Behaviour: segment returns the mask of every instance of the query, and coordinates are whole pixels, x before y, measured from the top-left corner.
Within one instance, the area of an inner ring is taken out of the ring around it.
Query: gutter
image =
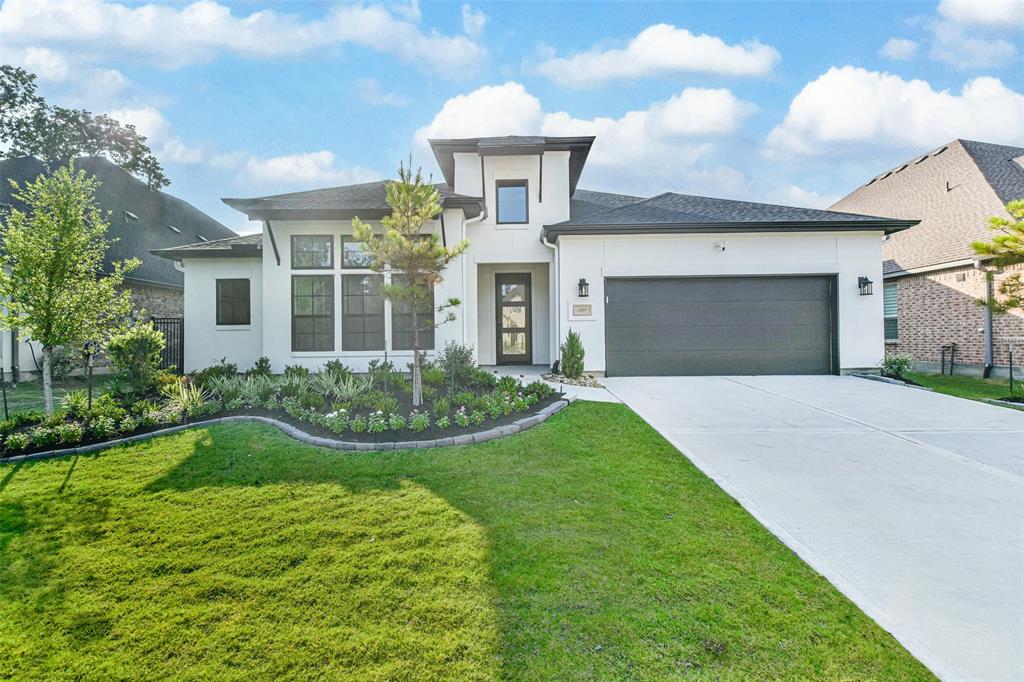
[[[685,234],[729,233],[842,232],[879,231],[889,234],[912,227],[920,221],[873,220],[858,221],[782,222],[775,223],[753,222],[740,222],[633,224],[545,225],[541,233],[545,239],[556,239],[560,236],[585,235]]]

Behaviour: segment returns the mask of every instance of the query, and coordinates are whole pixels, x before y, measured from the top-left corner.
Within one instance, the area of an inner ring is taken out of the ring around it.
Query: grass
[[[92,456],[0,466],[0,678],[29,679],[735,679],[931,679],[931,675],[892,638],[785,547],[632,412],[620,405],[579,403],[524,434],[472,447],[385,453],[349,453],[313,448],[289,439],[271,427],[247,424],[198,429]]]
[[[7,398],[9,414],[44,409],[44,401],[42,389],[42,382],[39,378],[14,385],[7,385]],[[62,397],[69,391],[87,389],[87,381],[82,377],[73,377],[61,382],[54,382],[54,404],[59,405]],[[94,396],[98,396],[104,389],[108,380],[108,376],[94,376],[93,381]]]
[[[937,392],[974,400],[997,399],[1005,398],[1010,395],[1010,391],[1008,379],[985,379],[978,377],[958,375],[939,375],[913,372],[909,372],[904,376],[916,383],[932,389]],[[1024,395],[1024,384],[1015,381],[1015,394]]]

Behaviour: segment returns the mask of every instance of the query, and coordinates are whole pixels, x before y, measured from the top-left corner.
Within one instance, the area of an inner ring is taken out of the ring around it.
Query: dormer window
[[[528,182],[524,180],[497,180],[496,185],[496,202],[497,224],[523,224],[528,222]]]

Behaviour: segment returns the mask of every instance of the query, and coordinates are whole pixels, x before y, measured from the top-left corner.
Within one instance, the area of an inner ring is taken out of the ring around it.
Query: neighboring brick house
[[[151,250],[238,236],[234,232],[187,202],[158,190],[152,190],[146,184],[104,158],[88,157],[75,160],[76,167],[97,178],[100,183],[96,193],[97,204],[106,213],[110,226],[108,235],[113,241],[107,255],[107,267],[113,261],[136,257],[142,262],[126,279],[125,286],[131,293],[136,314],[163,317],[183,317],[184,276],[174,263],[151,254]],[[0,160],[0,210],[14,206],[23,209],[14,199],[10,180],[23,184],[45,173],[43,162],[31,157]],[[10,334],[5,332],[0,339],[0,350],[4,372],[11,372],[13,366],[20,366],[21,372],[35,371],[31,350],[23,341],[12,347]]]
[[[887,237],[883,245],[883,263],[887,350],[909,353],[923,369],[937,369],[943,345],[956,344],[956,360],[959,371],[992,371],[1001,375],[1007,370],[1009,344],[1016,338],[1019,354],[1014,357],[1014,366],[1024,365],[1024,317],[1019,310],[1005,315],[993,315],[980,303],[1010,274],[1024,271],[1022,264],[996,270],[973,253],[971,242],[990,239],[989,216],[1009,217],[1004,204],[1024,197],[1024,148],[957,139],[878,176],[831,206],[831,210],[919,220],[919,225]]]

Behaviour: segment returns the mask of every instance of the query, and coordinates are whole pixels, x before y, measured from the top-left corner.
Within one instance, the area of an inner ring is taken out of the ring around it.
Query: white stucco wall
[[[533,364],[546,365],[551,364],[550,341],[550,318],[549,267],[548,263],[535,263],[531,264],[514,264],[480,265],[478,269],[477,287],[478,295],[477,314],[478,318],[477,353],[479,364],[490,365],[496,362],[496,307],[495,275],[499,273],[529,273],[531,277],[531,321],[532,333],[531,343]]]
[[[222,358],[237,364],[240,371],[248,370],[264,352],[262,341],[263,305],[262,269],[258,258],[230,259],[190,258],[184,260],[184,278],[185,370],[190,372],[216,364]],[[216,326],[216,279],[250,278],[250,326]]]
[[[556,334],[563,339],[570,327],[580,333],[586,350],[587,371],[603,372],[605,368],[604,311],[604,281],[605,277],[652,276],[837,274],[839,361],[842,369],[875,367],[884,355],[881,283],[881,233],[854,233],[716,234],[658,236],[562,236],[559,240],[559,308]],[[586,319],[570,319],[571,307],[575,301],[593,304],[593,317]],[[868,276],[875,284],[874,296],[860,296],[857,284],[858,276]],[[583,276],[591,285],[588,299],[578,299],[576,283]],[[725,251],[716,250],[715,242],[726,243]]]

